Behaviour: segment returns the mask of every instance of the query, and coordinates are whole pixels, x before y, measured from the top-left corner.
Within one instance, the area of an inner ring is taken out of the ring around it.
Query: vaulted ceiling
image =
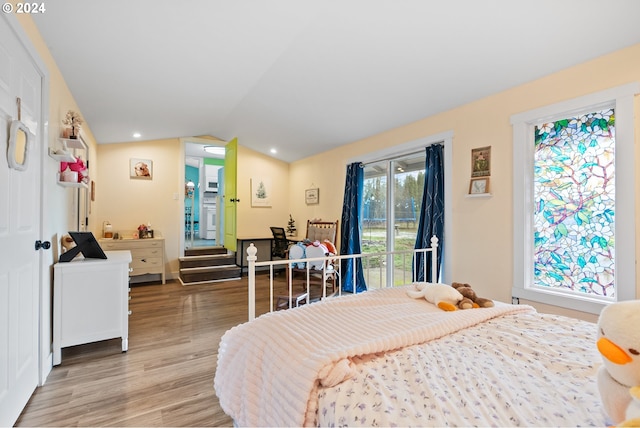
[[[46,3],[46,12],[32,16],[99,144],[133,141],[132,133],[139,132],[143,140],[209,135],[225,140],[238,137],[240,144],[289,162],[376,134],[464,104],[640,42],[640,0],[361,0],[102,0],[57,0]]]

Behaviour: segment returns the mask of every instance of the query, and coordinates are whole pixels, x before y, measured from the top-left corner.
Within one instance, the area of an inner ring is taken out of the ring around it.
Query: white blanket
[[[502,316],[432,341],[398,350],[355,359],[356,375],[333,388],[321,388],[319,392],[318,426],[347,426],[351,427],[398,426],[470,427],[474,426],[565,427],[608,426],[596,382],[596,374],[602,360],[596,348],[597,328],[595,324],[561,316],[529,312]]]
[[[332,299],[290,310],[266,314],[251,322],[239,325],[227,331],[221,340],[214,386],[222,408],[240,426],[308,426],[316,424],[317,396],[318,386],[334,386],[354,375],[353,357],[398,349],[436,339],[506,313],[533,311],[529,306],[499,305],[495,307],[451,312],[445,312],[422,299],[411,299],[406,294],[406,287],[395,287]]]

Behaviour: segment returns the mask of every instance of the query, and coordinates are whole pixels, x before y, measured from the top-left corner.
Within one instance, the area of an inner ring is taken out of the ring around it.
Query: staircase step
[[[211,255],[224,254],[228,254],[228,250],[220,245],[216,247],[196,247],[185,249],[185,256],[194,256]]]
[[[192,283],[208,281],[224,280],[240,278],[241,274],[240,268],[236,264],[232,265],[228,265],[211,267],[196,267],[180,269],[180,278],[183,284],[187,284]]]
[[[232,254],[224,254],[206,255],[189,256],[181,257],[179,258],[180,264],[180,268],[188,268],[203,267],[212,266],[235,265],[235,256]]]

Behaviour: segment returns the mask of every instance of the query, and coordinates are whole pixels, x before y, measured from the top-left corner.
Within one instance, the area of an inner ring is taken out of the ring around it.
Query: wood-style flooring
[[[247,278],[239,280],[199,285],[183,286],[178,282],[170,281],[166,284],[139,285],[131,287],[129,327],[129,351],[121,353],[121,339],[115,339],[62,349],[62,364],[53,368],[44,386],[37,388],[15,426],[232,426],[232,421],[221,409],[213,387],[219,341],[226,330],[247,320]],[[257,280],[256,299],[265,303],[257,306],[257,315],[268,310],[268,284],[266,276],[260,275]]]

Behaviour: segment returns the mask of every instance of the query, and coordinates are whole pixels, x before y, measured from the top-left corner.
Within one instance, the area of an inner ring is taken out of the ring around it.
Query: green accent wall
[[[225,162],[225,160],[224,159],[210,158],[203,158],[204,163],[205,165],[209,165],[224,166]]]

